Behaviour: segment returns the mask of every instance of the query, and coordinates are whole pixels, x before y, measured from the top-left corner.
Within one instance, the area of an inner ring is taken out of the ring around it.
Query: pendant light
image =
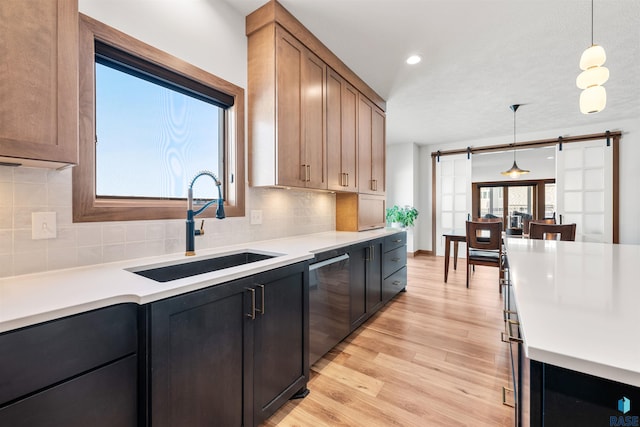
[[[521,175],[529,173],[530,171],[519,168],[516,162],[516,112],[520,105],[521,104],[514,104],[509,107],[514,112],[514,127],[513,150],[513,154],[514,158],[512,167],[508,170],[500,173],[505,176],[509,176],[512,178],[517,178]]]
[[[580,96],[580,111],[584,114],[596,113],[603,110],[606,105],[606,90],[602,85],[609,79],[609,70],[602,66],[606,60],[606,55],[604,50],[601,46],[593,44],[593,0],[591,2],[591,46],[584,51],[580,59],[580,67],[583,71],[579,75],[576,80],[577,87],[583,90]]]

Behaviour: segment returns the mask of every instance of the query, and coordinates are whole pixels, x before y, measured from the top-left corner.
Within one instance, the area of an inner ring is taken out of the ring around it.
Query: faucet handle
[[[200,235],[204,235],[205,234],[204,227],[204,220],[202,220],[201,223],[200,228],[199,230],[195,230],[195,234],[196,236]]]

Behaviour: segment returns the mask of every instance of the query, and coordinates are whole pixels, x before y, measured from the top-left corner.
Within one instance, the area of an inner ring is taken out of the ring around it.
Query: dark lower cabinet
[[[147,373],[150,386],[149,419],[153,427],[198,426],[255,426],[265,419],[297,392],[305,389],[308,378],[308,309],[307,268],[305,263],[299,263],[246,278],[148,304],[148,334],[150,354]]]
[[[550,427],[559,426],[636,426],[640,425],[640,412],[637,408],[637,402],[640,402],[640,388],[606,379],[531,360],[530,365],[530,425]]]
[[[382,255],[383,239],[375,239],[362,244],[352,246],[349,250],[351,275],[350,292],[350,310],[351,330],[355,329],[359,326],[383,305]]]
[[[136,426],[138,422],[137,399],[137,357],[133,355],[23,399],[0,410],[0,426],[13,427],[93,427]]]
[[[308,269],[300,264],[296,267],[286,267],[282,269],[265,272],[254,277],[257,290],[256,296],[258,308],[254,325],[254,341],[253,362],[254,384],[253,408],[254,426],[265,420],[297,392],[305,393],[308,376],[308,332],[309,328],[308,317],[309,294],[308,289]]]
[[[137,304],[120,304],[0,334],[0,426],[49,427],[113,426],[132,427],[138,425],[138,363]]]

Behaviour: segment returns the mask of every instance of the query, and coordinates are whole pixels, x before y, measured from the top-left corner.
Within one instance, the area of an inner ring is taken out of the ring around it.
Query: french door
[[[435,251],[436,255],[444,255],[444,242],[443,233],[455,231],[464,233],[467,220],[471,211],[471,170],[472,160],[467,158],[467,154],[442,156],[436,163],[435,169],[436,173],[436,226]],[[460,254],[464,257],[465,251],[464,245],[460,250]]]
[[[576,241],[582,241],[612,243],[613,239],[613,147],[607,146],[604,140],[596,140],[581,143],[565,144],[561,150],[556,146],[556,177],[558,214],[562,216],[562,223],[576,223]]]

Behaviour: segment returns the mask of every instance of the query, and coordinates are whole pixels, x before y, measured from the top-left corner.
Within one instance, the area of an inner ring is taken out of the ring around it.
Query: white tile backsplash
[[[185,220],[77,223],[72,223],[72,169],[59,171],[31,168],[16,168],[0,166],[0,277],[64,268],[111,262],[131,258],[185,252]],[[196,250],[261,240],[335,230],[335,195],[328,193],[276,189],[246,188],[246,210],[247,216],[251,209],[263,210],[263,225],[251,225],[248,217],[219,219],[208,218],[205,222],[205,235],[196,237],[195,244]],[[58,238],[46,240],[31,240],[31,212],[55,211],[57,215]]]

